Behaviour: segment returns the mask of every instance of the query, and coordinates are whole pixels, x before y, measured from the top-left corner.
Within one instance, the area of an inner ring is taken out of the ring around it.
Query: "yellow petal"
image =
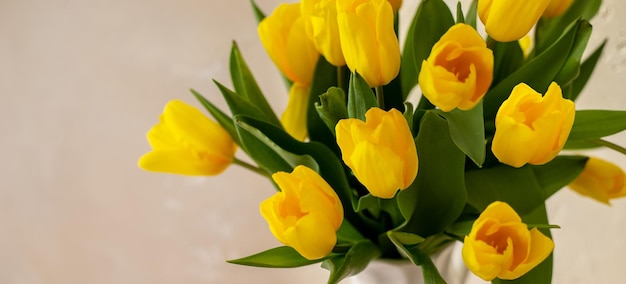
[[[303,141],[308,137],[307,126],[307,110],[310,93],[310,88],[306,86],[295,83],[290,88],[289,98],[287,106],[281,117],[281,122],[287,133],[299,141]]]
[[[151,128],[147,135],[148,140],[153,150],[140,158],[139,165],[143,170],[189,175],[215,175],[220,173],[230,165],[236,150],[236,145],[227,131],[223,129],[220,125],[204,116],[199,110],[178,100],[174,100],[167,104],[158,124]]]
[[[501,42],[508,42],[518,40],[526,35],[538,21],[548,5],[550,1],[544,0],[510,1],[509,0],[478,0],[478,11],[479,17],[485,26],[485,28],[490,37]]]
[[[581,194],[592,198],[600,202],[610,205],[610,199],[626,196],[626,185],[624,171],[616,165],[607,161],[594,157],[590,157],[586,164],[584,169],[578,177],[573,182],[569,184],[570,188]]]

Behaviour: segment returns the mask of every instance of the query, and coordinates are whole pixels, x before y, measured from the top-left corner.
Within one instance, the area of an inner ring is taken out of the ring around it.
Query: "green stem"
[[[603,146],[621,153],[625,155],[626,155],[626,148],[623,147],[606,140],[599,138],[597,139],[591,139],[587,141],[598,145]]]
[[[267,172],[260,168],[254,166],[248,163],[238,159],[235,156],[233,159],[233,163],[237,165],[247,169],[258,174],[266,177],[271,178],[271,177]]]
[[[375,88],[377,100],[378,106],[378,107],[382,109],[385,109],[384,97],[383,86],[378,86]]]

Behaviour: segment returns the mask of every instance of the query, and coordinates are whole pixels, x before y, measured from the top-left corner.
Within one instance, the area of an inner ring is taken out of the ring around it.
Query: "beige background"
[[[274,192],[268,181],[233,166],[215,178],[192,178],[143,172],[136,167],[137,158],[149,149],[144,133],[154,124],[167,101],[178,98],[197,105],[187,89],[195,88],[220,106],[225,106],[210,79],[230,85],[226,69],[231,40],[236,40],[276,110],[280,113],[286,104],[286,94],[278,74],[265,54],[256,36],[255,23],[247,0],[218,1],[214,0],[153,1],[1,0],[0,5],[0,149],[0,277],[0,284],[74,283],[104,284],[117,283],[324,283],[328,272],[316,266],[287,270],[258,269],[227,264],[224,260],[245,256],[277,245],[258,213],[258,203]],[[551,220],[564,228],[555,231],[555,283],[618,283],[626,279],[624,264],[626,256],[626,200],[616,200],[611,208],[563,190],[548,202]],[[591,45],[596,46],[600,38],[611,36],[607,51],[591,84],[580,101],[579,108],[626,109],[626,97],[622,86],[626,73],[626,4],[617,0],[606,0],[601,15],[593,22],[597,28]],[[626,159],[612,152],[602,150],[599,154],[626,167]],[[277,4],[278,0],[258,0],[260,6],[269,13]],[[417,1],[405,1],[405,20],[412,13]],[[610,139],[626,144],[624,135]]]

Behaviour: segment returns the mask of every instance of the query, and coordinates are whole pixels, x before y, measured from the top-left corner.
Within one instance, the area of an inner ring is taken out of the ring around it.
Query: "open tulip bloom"
[[[263,46],[288,84],[284,96],[290,95],[288,106],[277,115],[255,80],[236,44],[232,47],[230,65],[233,89],[215,82],[230,110],[226,113],[195,91],[191,91],[213,120],[199,110],[176,99],[167,105],[158,124],[147,134],[152,150],[141,158],[138,165],[145,170],[187,175],[217,175],[233,163],[266,177],[276,188],[259,207],[272,235],[285,245],[228,262],[261,267],[293,267],[319,263],[330,272],[328,283],[335,283],[363,270],[374,259],[404,259],[422,267],[426,283],[446,283],[429,257],[454,242],[464,242],[463,258],[469,271],[488,281],[516,279],[517,283],[551,283],[553,241],[549,230],[559,227],[549,223],[545,200],[570,183],[573,190],[603,202],[626,195],[624,172],[609,162],[578,155],[564,155],[562,150],[607,147],[626,155],[624,148],[603,139],[626,129],[626,110],[576,110],[575,102],[593,72],[605,45],[593,46],[589,56],[582,57],[592,30],[589,21],[597,12],[602,0],[573,1],[563,0],[476,0],[471,7],[457,7],[454,15],[443,0],[422,0],[408,31],[394,29],[402,1],[372,0],[304,0],[300,3],[282,5],[267,15],[257,6],[253,7],[260,22],[258,30]],[[418,102],[407,100],[410,92],[418,87],[423,93]],[[253,163],[246,163],[235,157],[236,148],[247,155]],[[398,33],[407,35],[403,48],[399,47]],[[524,40],[523,49],[518,41],[534,28],[534,33]]]

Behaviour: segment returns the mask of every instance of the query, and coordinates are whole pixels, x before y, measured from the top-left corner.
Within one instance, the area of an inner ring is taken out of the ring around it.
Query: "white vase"
[[[423,277],[421,267],[415,265],[407,260],[390,260],[382,259],[371,262],[364,271],[343,281],[342,284],[423,284]],[[469,275],[469,271],[463,262],[461,255],[462,244],[457,242],[448,246],[440,252],[432,256],[433,261],[442,276],[448,284],[461,284],[465,283]]]

